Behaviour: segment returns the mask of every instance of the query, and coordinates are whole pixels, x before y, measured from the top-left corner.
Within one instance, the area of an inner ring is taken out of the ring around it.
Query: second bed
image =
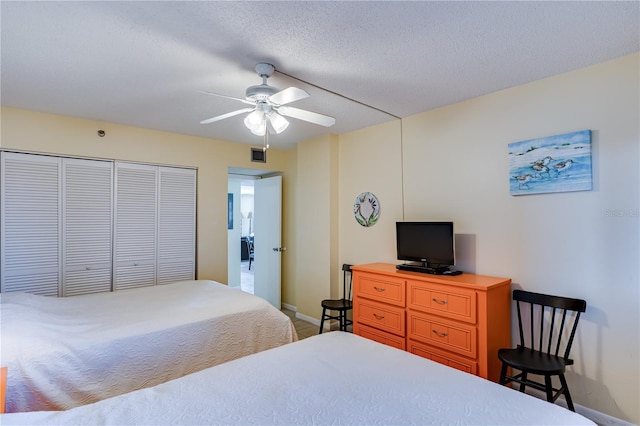
[[[162,383],[228,361],[295,341],[298,337],[289,317],[260,298],[212,281],[198,280],[106,293],[61,298],[40,296],[26,293],[0,293],[0,311],[2,340],[1,365],[8,367],[6,412],[64,410]]]

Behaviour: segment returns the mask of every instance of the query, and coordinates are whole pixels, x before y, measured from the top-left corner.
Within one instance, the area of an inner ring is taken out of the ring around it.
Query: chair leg
[[[564,374],[560,374],[559,376],[561,384],[564,390],[563,393],[565,397],[567,405],[570,410],[575,412],[574,406],[572,400],[566,380]]]
[[[506,375],[508,367],[508,365],[507,364],[503,362],[502,364],[500,376],[499,383],[503,385],[506,383]]]
[[[521,381],[519,389],[520,392],[524,393],[525,391],[526,384],[525,383],[527,380],[527,374],[526,372],[522,372],[520,379]]]
[[[320,327],[319,332],[320,335],[321,333],[322,335],[324,322],[325,318],[326,310],[327,309],[323,308],[321,319]]]
[[[547,375],[545,375],[545,388],[547,401],[552,403],[554,402],[553,397],[553,389],[552,385],[551,376]]]

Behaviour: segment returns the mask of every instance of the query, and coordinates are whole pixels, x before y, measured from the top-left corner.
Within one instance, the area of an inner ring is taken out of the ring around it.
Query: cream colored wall
[[[283,186],[282,191],[283,197],[282,220],[282,241],[283,245],[286,249],[283,254],[281,267],[283,284],[281,296],[283,305],[290,309],[296,309],[297,298],[296,283],[297,247],[298,223],[296,197],[297,187],[297,149],[292,149],[285,152],[286,160],[286,168],[283,175]]]
[[[297,144],[297,173],[296,214],[297,222],[295,239],[298,248],[296,262],[296,305],[298,314],[308,317],[319,318],[321,313],[320,301],[333,295],[338,287],[337,278],[338,241],[337,236],[338,229],[336,212],[338,211],[337,198],[335,191],[338,171],[336,166],[338,145],[336,136],[325,136]]]
[[[124,160],[170,165],[198,167],[197,214],[197,275],[199,279],[212,279],[223,283],[227,283],[227,215],[228,167],[237,167],[286,171],[289,155],[285,150],[269,149],[268,164],[250,162],[250,147],[246,145],[137,128],[126,126],[8,108],[1,108],[1,119],[0,148],[75,156]],[[106,137],[100,138],[96,133],[98,129],[106,130]],[[290,173],[283,172],[283,183],[291,179]]]
[[[640,284],[639,128],[640,58],[638,54],[402,119],[402,165],[398,157],[400,150],[397,132],[382,126],[340,136],[340,262],[395,261],[395,235],[391,224],[400,218],[403,187],[405,220],[453,220],[463,239],[457,251],[466,271],[513,278],[514,287],[586,299],[588,303],[572,352],[576,362],[567,375],[575,403],[637,424],[639,420]],[[509,195],[508,143],[585,129],[592,129],[593,172],[594,190],[581,192],[515,196]],[[359,191],[372,191],[381,199],[382,217],[374,227],[365,229],[356,224],[351,213],[353,200]]]
[[[395,221],[403,221],[403,200],[401,162],[402,149],[401,144],[401,128],[399,119],[384,124],[345,134],[340,135],[339,168],[340,177],[339,198],[340,211],[339,215],[340,233],[340,263],[358,264],[374,262],[395,262],[396,257],[395,234]],[[370,192],[377,196],[380,206],[380,219],[373,227],[363,227],[354,218],[353,205],[358,195],[363,192]]]

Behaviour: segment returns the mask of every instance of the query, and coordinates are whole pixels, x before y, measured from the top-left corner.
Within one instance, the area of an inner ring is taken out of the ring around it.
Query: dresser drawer
[[[388,277],[372,274],[356,272],[354,278],[354,294],[374,300],[399,306],[404,308],[406,299],[405,294],[405,280],[391,277]]]
[[[407,351],[408,351],[414,354],[468,373],[476,375],[477,373],[477,363],[473,360],[467,359],[456,355],[415,341],[410,340],[407,343]]]
[[[408,329],[408,337],[412,339],[454,352],[472,358],[476,358],[477,352],[477,332],[475,326],[455,322],[443,318],[409,310],[407,313]]]
[[[396,335],[374,328],[363,325],[356,322],[355,324],[354,333],[361,336],[374,341],[394,347],[398,349],[405,350],[405,339]]]
[[[404,309],[371,301],[366,299],[356,298],[354,301],[354,321],[363,324],[404,337],[405,329],[405,314]]]
[[[472,290],[461,288],[455,288],[449,286],[410,280],[407,282],[408,304],[408,308],[444,316],[454,319],[474,324],[476,323],[476,293]]]

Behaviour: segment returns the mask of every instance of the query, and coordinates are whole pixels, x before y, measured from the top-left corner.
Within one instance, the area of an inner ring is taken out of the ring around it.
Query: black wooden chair
[[[254,247],[253,238],[252,238],[248,240],[249,252],[249,265],[248,269],[251,270],[251,267],[254,260]]]
[[[322,300],[321,305],[323,309],[322,314],[319,333],[323,333],[324,321],[334,319],[339,321],[339,329],[342,331],[347,331],[347,326],[352,324],[352,320],[348,320],[348,311],[352,310],[353,305],[351,300],[352,282],[351,265],[347,264],[342,264],[343,278],[343,297],[340,299],[328,299]],[[337,315],[332,315],[326,311],[333,311],[337,312]]]
[[[554,403],[560,395],[564,395],[568,407],[571,411],[575,411],[564,374],[566,366],[573,364],[573,360],[569,358],[570,350],[575,336],[580,314],[586,311],[586,301],[582,300],[529,292],[521,290],[513,290],[513,298],[516,302],[519,328],[520,344],[515,348],[499,349],[498,356],[502,363],[500,385],[515,382],[520,384],[519,390],[523,393],[528,386],[545,392],[547,401]],[[529,374],[544,376],[544,384],[529,378]],[[552,384],[552,376],[558,376],[561,386],[555,389]],[[529,321],[529,333],[525,339],[524,324]],[[509,369],[521,371],[517,374],[507,375]]]

